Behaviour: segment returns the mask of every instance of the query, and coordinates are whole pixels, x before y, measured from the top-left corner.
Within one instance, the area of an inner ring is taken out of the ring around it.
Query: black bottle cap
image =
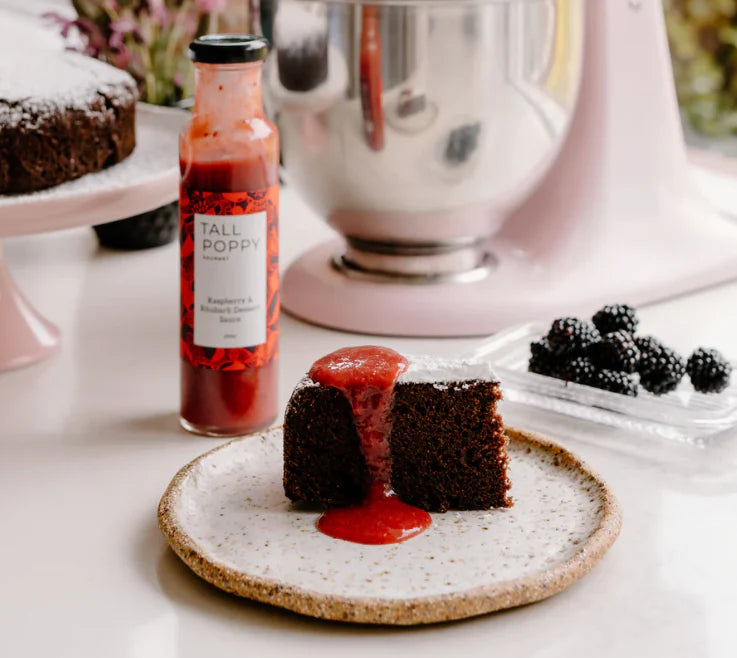
[[[266,59],[269,49],[269,42],[264,37],[246,34],[208,34],[198,38],[190,44],[188,54],[195,63],[221,64],[255,62]]]

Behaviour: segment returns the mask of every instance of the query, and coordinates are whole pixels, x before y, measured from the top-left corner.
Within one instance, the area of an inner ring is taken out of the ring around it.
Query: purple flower
[[[88,19],[79,17],[73,22],[80,34],[86,41],[86,50],[87,54],[95,53],[95,55],[105,51],[107,48],[107,41],[100,28],[92,21]]]
[[[195,6],[198,11],[204,14],[217,14],[222,12],[226,8],[227,0],[195,0]]]
[[[191,85],[188,67],[186,76],[182,72],[187,44],[193,37],[212,26],[204,17],[224,11],[229,0],[72,0],[78,15],[74,20],[55,12],[44,13],[44,18],[56,26],[73,49],[130,72],[139,84],[143,99],[155,103],[170,103],[180,98]],[[145,84],[153,75],[162,83],[154,85]]]
[[[83,44],[81,51],[85,54],[95,57],[106,51],[108,44],[100,28],[93,21],[79,17],[73,20],[70,20],[54,12],[48,12],[43,15],[43,18],[53,21],[61,26],[61,36],[66,39],[69,35],[72,29],[76,29],[80,36]]]
[[[61,27],[61,36],[66,39],[68,36],[70,31],[75,25],[75,21],[67,19],[65,16],[53,11],[42,13],[42,18]]]

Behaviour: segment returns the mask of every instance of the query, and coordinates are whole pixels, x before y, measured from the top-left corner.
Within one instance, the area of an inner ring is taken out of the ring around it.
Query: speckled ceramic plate
[[[282,430],[278,429],[230,442],[196,459],[177,473],[164,495],[159,506],[159,525],[172,548],[197,575],[227,592],[320,618],[353,622],[389,624],[423,624],[463,618],[537,601],[557,593],[587,574],[617,538],[622,520],[618,504],[605,483],[573,454],[558,445],[524,431],[508,428],[513,507],[508,509],[434,514],[432,526],[420,536],[395,545],[369,546],[332,539],[315,530],[318,513],[293,509],[282,490]]]

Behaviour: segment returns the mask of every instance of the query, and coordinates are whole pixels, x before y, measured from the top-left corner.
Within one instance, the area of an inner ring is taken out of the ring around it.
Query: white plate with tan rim
[[[432,526],[422,534],[402,543],[376,546],[351,543],[324,536],[314,527],[320,513],[293,508],[282,489],[282,429],[278,428],[227,443],[199,457],[176,473],[159,505],[159,523],[165,537],[178,556],[200,577],[227,592],[315,617],[351,622],[406,625],[432,623],[464,618],[541,600],[557,593],[581,578],[600,560],[618,536],[621,523],[620,507],[606,484],[572,453],[552,442],[527,432],[508,428],[513,508],[432,514]]]

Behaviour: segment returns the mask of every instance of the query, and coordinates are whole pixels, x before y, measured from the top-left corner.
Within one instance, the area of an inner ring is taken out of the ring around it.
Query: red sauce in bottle
[[[401,542],[423,532],[431,523],[431,516],[425,511],[402,502],[391,490],[391,460],[389,442],[391,427],[390,414],[396,381],[409,364],[405,358],[391,349],[372,346],[339,349],[314,363],[309,374],[314,382],[339,389],[350,402],[363,453],[371,480],[368,495],[360,504],[329,510],[320,517],[317,524],[319,530],[332,537],[365,544],[383,544]]]
[[[261,61],[221,64],[196,62],[195,106],[192,120],[184,130],[180,139],[181,285],[181,420],[186,429],[201,433],[222,436],[242,434],[268,426],[277,415],[279,282],[278,277],[278,137],[276,129],[264,116],[260,88]]]

